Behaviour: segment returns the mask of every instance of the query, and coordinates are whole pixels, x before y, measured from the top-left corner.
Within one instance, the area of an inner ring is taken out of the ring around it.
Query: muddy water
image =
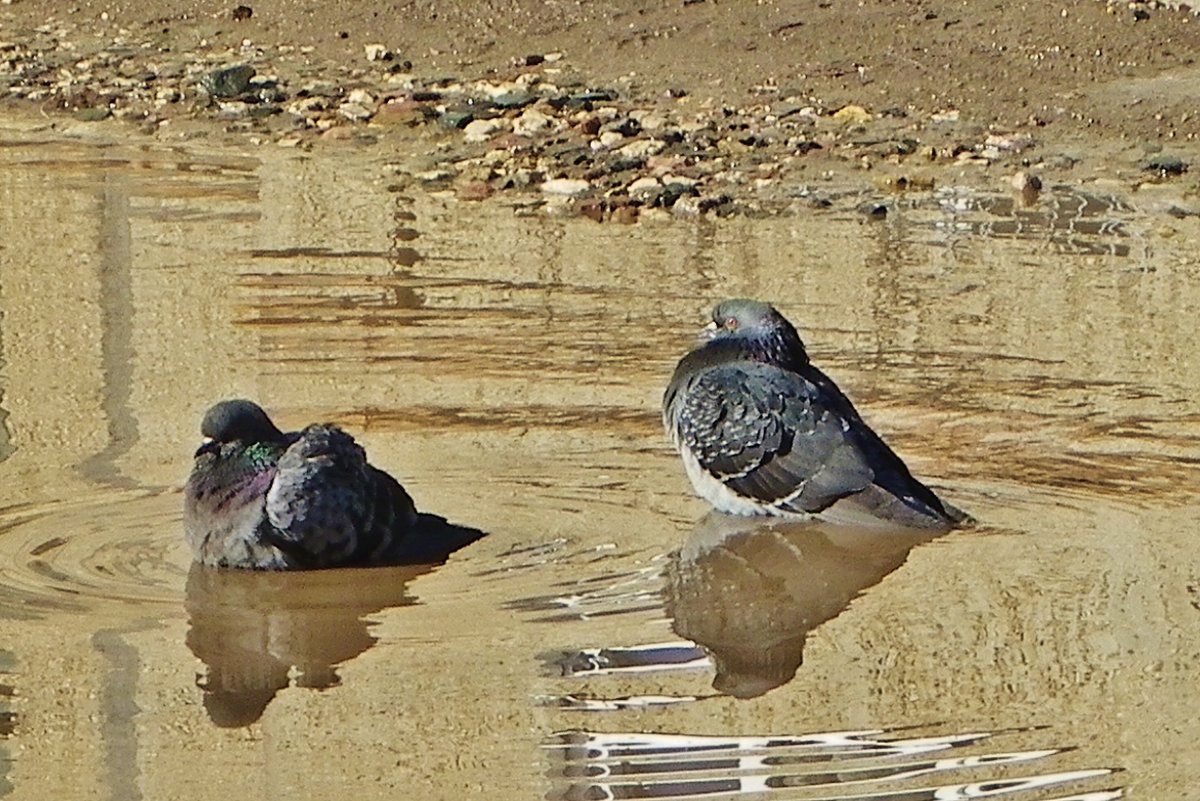
[[[1200,706],[1194,692],[1200,628],[1194,475],[1200,453],[1197,220],[1166,213],[1179,199],[1160,187],[1117,201],[1102,187],[1052,188],[1032,207],[1004,195],[954,190],[893,199],[886,220],[865,221],[858,196],[833,194],[833,207],[775,220],[671,221],[648,218],[634,228],[538,215],[505,203],[464,204],[408,175],[422,166],[381,147],[310,152],[123,144],[14,124],[0,138],[0,794],[20,799],[293,797],[420,798],[903,798],[1180,798],[1200,783]],[[735,294],[772,298],[799,323],[813,353],[920,474],[980,520],[979,527],[932,540],[815,526],[756,527],[705,515],[659,430],[658,404],[665,379],[714,299]],[[439,567],[290,576],[217,575],[191,570],[180,534],[180,492],[203,409],[217,397],[254,396],[287,425],[336,419],[358,436],[375,462],[402,478],[421,508],[489,533]]]

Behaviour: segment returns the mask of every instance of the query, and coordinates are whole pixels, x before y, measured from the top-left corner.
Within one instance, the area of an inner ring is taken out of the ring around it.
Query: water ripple
[[[21,619],[38,616],[49,610],[79,610],[106,601],[178,604],[189,558],[181,535],[179,498],[175,491],[138,489],[101,493],[49,504],[29,504],[0,510],[0,616]]]

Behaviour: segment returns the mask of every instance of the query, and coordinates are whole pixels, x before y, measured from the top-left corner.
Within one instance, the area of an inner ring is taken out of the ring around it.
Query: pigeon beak
[[[198,458],[205,454],[214,454],[219,453],[220,448],[220,444],[211,438],[205,437],[197,450],[195,451],[194,458]]]
[[[716,335],[719,328],[716,322],[712,321],[707,324],[701,331],[698,336],[698,339],[702,342],[711,341]]]

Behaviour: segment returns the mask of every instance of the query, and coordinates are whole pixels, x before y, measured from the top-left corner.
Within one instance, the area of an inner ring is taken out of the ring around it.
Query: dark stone
[[[637,135],[641,132],[642,128],[641,124],[635,119],[631,117],[616,120],[604,126],[602,130],[614,131],[619,133],[626,137],[632,137]]]
[[[492,99],[491,103],[494,107],[507,110],[521,108],[531,104],[538,99],[537,95],[527,92],[518,90],[500,95]]]
[[[460,108],[449,109],[438,118],[438,124],[442,127],[448,129],[462,129],[476,118],[475,113],[471,110]]]
[[[1170,154],[1159,154],[1146,161],[1143,166],[1143,170],[1157,173],[1162,177],[1177,176],[1182,174],[1188,170],[1188,164],[1178,157]]]
[[[540,54],[530,54],[525,57],[524,62],[525,66],[536,66],[541,64],[545,61],[545,57]]]
[[[212,71],[203,76],[200,80],[201,85],[214,97],[221,98],[230,98],[238,96],[247,90],[251,79],[255,74],[255,69],[248,65],[238,65]]]
[[[428,90],[416,91],[412,93],[412,100],[419,102],[428,102],[437,101],[442,99],[442,95],[440,92]]]
[[[232,10],[231,15],[233,20],[238,21],[242,21],[250,19],[253,15],[253,9],[249,6],[243,5],[239,5]]]
[[[81,108],[74,112],[72,116],[77,120],[87,122],[99,121],[105,119],[111,115],[111,111],[108,107],[100,106],[99,107]]]
[[[591,110],[595,103],[610,102],[617,100],[616,92],[609,90],[587,90],[584,91],[556,97],[548,100],[549,104],[557,110],[569,109],[574,110]]]
[[[640,158],[619,158],[610,163],[608,170],[610,173],[614,173],[632,170],[638,170],[643,168],[645,164],[645,160]]]

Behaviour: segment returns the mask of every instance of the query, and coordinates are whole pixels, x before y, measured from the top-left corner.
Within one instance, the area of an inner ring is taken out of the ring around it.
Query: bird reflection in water
[[[676,633],[701,645],[710,655],[716,668],[714,689],[738,698],[754,698],[790,681],[801,664],[806,636],[817,626],[844,611],[853,599],[903,564],[911,548],[940,535],[936,532],[898,528],[856,528],[811,521],[795,522],[772,519],[738,517],[713,512],[702,519],[667,567],[666,607]]]
[[[341,683],[336,667],[370,648],[376,641],[368,616],[384,609],[417,604],[408,590],[411,580],[433,571],[452,551],[482,536],[483,532],[446,523],[444,519],[431,515],[421,515],[426,525],[439,530],[444,549],[423,553],[425,564],[307,571],[257,571],[216,569],[193,563],[186,582],[186,605],[190,626],[185,643],[208,670],[196,680],[204,695],[204,705],[212,722],[221,727],[242,727],[256,722],[277,693],[290,685],[323,690]]]

